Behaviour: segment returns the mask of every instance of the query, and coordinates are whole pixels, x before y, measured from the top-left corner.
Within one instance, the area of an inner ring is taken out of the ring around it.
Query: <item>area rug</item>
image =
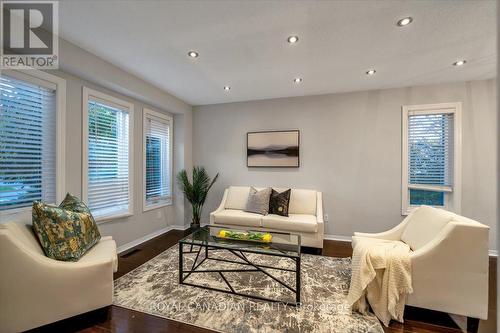
[[[178,246],[176,245],[115,281],[114,305],[221,332],[236,333],[307,332],[370,333],[384,333],[382,328],[376,317],[351,313],[345,302],[350,282],[350,258],[335,258],[303,254],[301,260],[301,307],[295,307],[279,303],[275,303],[179,284],[178,269]],[[286,301],[293,301],[293,296],[291,292],[262,273],[256,272],[225,273],[225,277],[239,293],[254,294]],[[225,289],[230,289],[217,273],[190,274],[185,282]],[[273,267],[292,268],[294,264],[290,259],[249,254],[248,258],[255,262]],[[240,269],[247,266],[211,260],[205,260],[198,270],[219,268],[230,269]],[[294,273],[272,269],[266,269],[269,273],[290,285],[294,285]],[[234,260],[239,258],[226,251],[210,252],[210,256]],[[194,254],[187,254],[185,258],[185,268],[190,267],[194,261]]]

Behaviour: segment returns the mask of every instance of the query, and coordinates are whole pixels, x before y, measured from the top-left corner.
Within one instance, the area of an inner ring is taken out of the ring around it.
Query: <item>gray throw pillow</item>
[[[263,215],[267,215],[268,213],[270,196],[271,192],[271,188],[266,188],[259,191],[251,186],[249,195],[247,201],[245,211],[248,212],[255,213]]]

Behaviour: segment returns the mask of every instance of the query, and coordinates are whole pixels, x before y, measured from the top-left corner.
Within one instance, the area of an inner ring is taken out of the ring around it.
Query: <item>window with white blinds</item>
[[[172,159],[171,138],[172,118],[164,114],[150,110],[144,109],[143,125],[144,143],[144,210],[160,207],[171,203],[172,191]]]
[[[413,206],[428,205],[453,209],[457,207],[453,203],[454,199],[460,195],[456,192],[457,162],[457,148],[456,138],[458,131],[456,131],[457,113],[460,108],[458,104],[449,103],[434,105],[412,106],[403,107],[404,139],[404,147],[403,194],[403,210],[409,211]]]
[[[452,113],[432,114],[420,114],[411,112],[408,117],[408,138],[409,164],[408,168],[409,178],[409,188],[445,191],[452,192],[453,164],[453,119],[454,115]]]
[[[56,105],[56,85],[46,81],[42,86],[38,81],[17,79],[3,74],[0,78],[0,212],[12,211],[31,206],[33,201],[40,200],[51,203],[56,202],[56,153],[57,149],[56,140],[56,118],[57,114]]]
[[[131,136],[132,106],[128,103],[86,88],[84,94],[86,109],[85,115],[86,120],[84,132],[86,145],[86,160],[85,167],[86,175],[83,186],[84,190],[84,196],[94,216],[99,220],[131,213],[132,209],[132,169],[131,165],[133,157],[131,153]]]

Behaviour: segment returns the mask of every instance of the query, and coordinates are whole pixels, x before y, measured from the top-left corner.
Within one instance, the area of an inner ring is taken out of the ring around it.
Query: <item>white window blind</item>
[[[163,117],[157,117],[151,112],[145,111],[144,121],[145,149],[145,206],[148,207],[171,203],[171,146],[170,137],[171,121]]]
[[[129,153],[129,113],[111,103],[90,97],[87,105],[88,119],[88,177],[87,200],[92,213],[97,217],[110,216],[129,212],[131,203],[129,177]]]
[[[408,165],[409,185],[409,189],[433,190],[449,192],[453,191],[453,172],[454,130],[453,121],[454,117],[453,113],[431,114],[413,114],[410,112],[408,119],[408,143],[409,161]]]
[[[31,206],[34,200],[41,200],[54,204],[56,197],[56,88],[51,88],[1,75],[0,80],[0,211],[12,210]]]

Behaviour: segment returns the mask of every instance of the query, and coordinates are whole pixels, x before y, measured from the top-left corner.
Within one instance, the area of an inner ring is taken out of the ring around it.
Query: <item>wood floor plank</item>
[[[111,306],[106,308],[94,311],[57,322],[31,331],[32,332],[69,332],[92,333],[119,332],[184,333],[208,333],[213,331],[128,309],[116,306]],[[438,312],[407,307],[405,314],[405,324],[392,322],[389,328],[384,327],[385,333],[457,333],[462,332],[453,322],[448,315]],[[114,275],[115,279],[129,272],[176,244],[178,240],[189,233],[189,231],[172,230],[166,233],[135,247],[120,255],[118,271]],[[348,257],[352,255],[352,250],[349,242],[325,240],[322,255],[334,257]],[[490,313],[495,313],[496,305],[496,258],[491,258],[490,263]],[[306,247],[305,253],[315,253]]]

